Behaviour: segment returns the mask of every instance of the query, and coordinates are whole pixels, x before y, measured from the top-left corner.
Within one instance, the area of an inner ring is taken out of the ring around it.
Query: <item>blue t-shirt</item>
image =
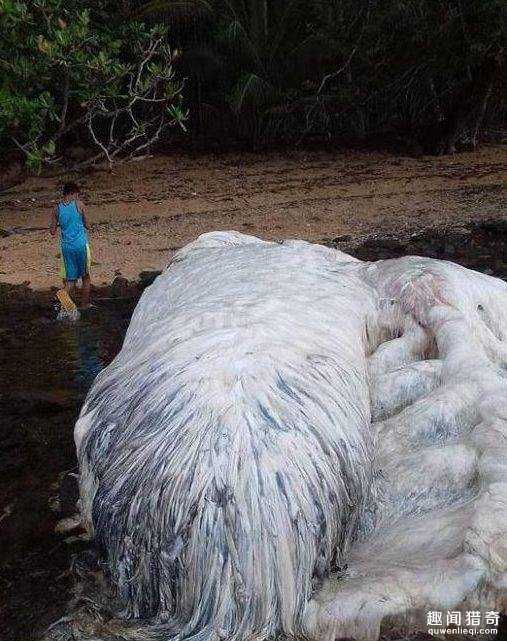
[[[87,235],[82,216],[78,209],[75,201],[71,201],[67,203],[63,202],[58,205],[58,217],[61,233],[61,243],[62,249],[71,250],[77,250],[85,248],[88,242]]]

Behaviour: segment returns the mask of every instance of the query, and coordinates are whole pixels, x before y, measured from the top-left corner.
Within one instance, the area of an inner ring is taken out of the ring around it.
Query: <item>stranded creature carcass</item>
[[[177,253],[167,270],[145,292],[134,313],[121,353],[95,380],[74,430],[80,466],[80,508],[83,521],[104,555],[104,572],[113,603],[96,627],[89,612],[84,623],[77,611],[70,625],[76,638],[125,638],[167,640],[267,639],[279,633],[327,640],[343,637],[376,640],[384,619],[419,628],[426,609],[502,608],[507,582],[507,342],[507,283],[446,262],[416,257],[366,263],[329,248],[297,241],[268,242],[233,232],[207,233]]]

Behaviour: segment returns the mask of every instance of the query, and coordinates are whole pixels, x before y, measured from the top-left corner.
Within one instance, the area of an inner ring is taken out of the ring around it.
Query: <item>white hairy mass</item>
[[[378,639],[382,622],[423,629],[427,609],[501,609],[507,584],[507,283],[448,262],[412,257],[367,263],[328,248],[297,241],[273,243],[229,231],[205,234],[179,252],[165,272],[144,293],[135,311],[120,354],[98,377],[87,398],[75,430],[80,466],[82,518],[105,555],[106,575],[117,603],[115,614],[93,637],[76,623],[75,638],[120,638],[211,641],[263,640],[280,633],[328,641],[344,637],[370,641]]]

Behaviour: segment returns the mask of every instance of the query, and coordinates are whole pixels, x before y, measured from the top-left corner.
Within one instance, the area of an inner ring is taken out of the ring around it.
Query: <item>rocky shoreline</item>
[[[466,223],[457,228],[435,227],[428,228],[409,234],[385,234],[375,233],[354,238],[350,235],[342,235],[320,238],[320,243],[351,254],[363,260],[375,260],[393,258],[409,255],[418,255],[457,262],[466,267],[507,280],[507,219],[501,219]],[[2,308],[9,313],[38,308],[44,313],[53,303],[57,286],[46,289],[33,289],[29,283],[15,284],[0,282],[0,299]],[[120,275],[116,276],[109,285],[93,286],[92,296],[95,301],[117,299],[136,301],[146,287],[152,283],[160,271],[154,270],[147,270],[139,273],[138,279],[128,279]]]

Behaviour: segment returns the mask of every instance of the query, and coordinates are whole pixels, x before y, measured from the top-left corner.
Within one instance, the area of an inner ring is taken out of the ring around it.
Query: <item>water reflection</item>
[[[106,363],[100,356],[101,342],[101,335],[93,325],[77,323],[73,334],[69,334],[69,340],[75,344],[73,346],[75,357],[76,368],[74,376],[74,381],[77,388],[84,391],[88,389],[99,372],[105,367]]]
[[[19,318],[9,317],[9,325],[2,327],[2,349],[0,355],[0,365],[3,393],[16,393],[22,390],[24,394],[46,392],[61,394],[65,392],[76,400],[82,399],[100,371],[109,364],[120,349],[135,302],[129,301],[109,300],[101,303],[99,307],[83,315],[79,321],[73,322],[51,320],[49,316],[29,318],[21,314]]]

